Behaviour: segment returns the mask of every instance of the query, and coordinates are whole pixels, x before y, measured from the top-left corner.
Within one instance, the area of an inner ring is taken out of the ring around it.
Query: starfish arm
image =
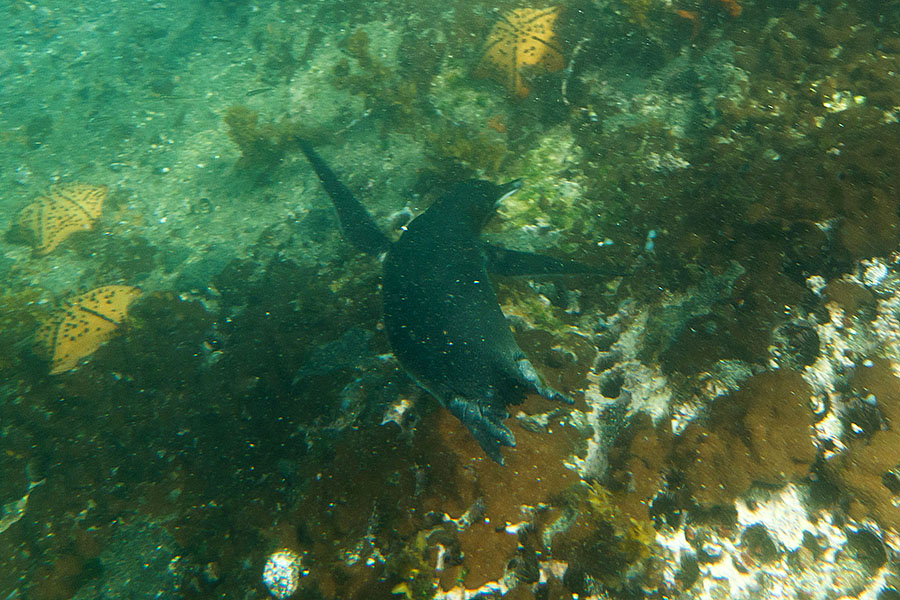
[[[551,52],[559,55],[561,61],[562,53],[562,48],[557,45],[553,43],[553,38],[546,39],[535,35],[531,35],[530,37],[533,41],[538,43],[544,46]]]

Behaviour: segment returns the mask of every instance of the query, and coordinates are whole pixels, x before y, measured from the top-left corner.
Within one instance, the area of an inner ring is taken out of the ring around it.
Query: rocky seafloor
[[[515,10],[551,5],[445,3],[200,0],[193,2],[9,2],[0,29],[0,527],[0,599],[266,598],[261,572],[267,555],[283,547],[302,555],[305,573],[295,598],[729,598],[900,598],[900,344],[900,1],[578,0],[561,4],[553,28],[564,68],[532,65],[512,85],[477,76],[492,25]],[[467,431],[399,369],[382,330],[378,262],[343,243],[332,209],[295,144],[298,134],[310,138],[385,228],[395,234],[449,185],[464,178],[525,179],[525,188],[507,201],[485,235],[506,246],[568,257],[627,276],[497,280],[497,291],[520,345],[551,384],[577,398],[572,409],[529,398],[508,421],[518,440],[502,467],[486,459]],[[140,286],[141,294],[106,343],[74,369],[55,373],[40,333],[78,293],[108,285]],[[101,217],[45,252],[23,229],[27,207],[73,181],[107,190]]]

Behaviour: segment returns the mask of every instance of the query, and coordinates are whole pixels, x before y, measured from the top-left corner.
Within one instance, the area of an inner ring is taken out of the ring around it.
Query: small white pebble
[[[875,258],[871,262],[867,261],[862,261],[862,264],[866,267],[863,273],[863,282],[866,286],[871,287],[877,286],[884,280],[888,273],[887,267]]]
[[[826,281],[822,276],[818,275],[813,275],[806,280],[806,285],[814,295],[821,296],[822,292],[826,286]]]
[[[299,555],[288,549],[282,549],[270,555],[267,560],[264,568],[262,580],[271,595],[280,600],[286,599],[296,592],[301,578],[305,573],[301,571],[301,560]]]

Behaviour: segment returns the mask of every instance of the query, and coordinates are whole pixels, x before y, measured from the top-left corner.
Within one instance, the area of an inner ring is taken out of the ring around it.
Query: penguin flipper
[[[481,447],[490,458],[501,465],[505,465],[501,450],[501,446],[515,447],[516,443],[514,434],[501,422],[510,415],[504,408],[498,408],[486,405],[459,396],[455,396],[446,402],[446,408],[466,426],[478,442]]]
[[[360,250],[367,253],[378,255],[387,251],[391,245],[391,241],[379,228],[365,207],[361,204],[350,190],[342,183],[309,142],[302,139],[297,139],[300,147],[332,201],[338,214],[343,235],[355,246]]]
[[[577,274],[593,274],[603,276],[615,276],[628,274],[617,269],[609,269],[593,267],[576,261],[557,259],[549,256],[528,252],[512,250],[492,245],[485,245],[488,271],[494,274],[506,276],[572,275]]]

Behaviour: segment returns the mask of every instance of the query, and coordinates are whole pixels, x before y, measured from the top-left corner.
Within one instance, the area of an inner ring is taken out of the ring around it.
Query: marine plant
[[[438,578],[438,574],[429,558],[432,558],[429,551],[430,545],[429,541],[432,531],[423,530],[416,533],[411,543],[403,545],[386,557],[386,574],[392,579],[402,580],[392,588],[391,593],[398,596],[402,596],[410,600],[426,600],[433,597],[436,587],[435,582]]]
[[[501,136],[492,131],[483,131],[470,124],[454,122],[436,113],[428,104],[425,96],[429,84],[439,68],[438,56],[432,56],[434,49],[425,53],[427,59],[421,65],[415,53],[421,53],[424,42],[417,39],[406,39],[401,46],[400,66],[393,68],[372,54],[370,36],[361,26],[343,40],[342,46],[349,58],[338,62],[333,69],[333,86],[361,97],[367,112],[381,124],[384,133],[390,131],[417,135],[425,140],[426,157],[433,168],[443,179],[458,180],[476,176],[492,176],[497,173],[508,150]]]
[[[654,6],[660,4],[655,0],[621,0],[625,13],[630,21],[644,28],[649,28],[651,19],[650,13]]]
[[[345,89],[351,93],[362,97],[367,111],[380,118],[383,125],[404,132],[411,132],[424,121],[425,115],[417,105],[420,100],[419,90],[415,80],[403,77],[401,73],[390,68],[372,54],[370,50],[371,41],[366,30],[360,27],[343,40],[343,47],[347,54],[356,61],[359,70],[353,70],[347,60],[339,61],[333,69],[333,84],[339,89]]]
[[[488,132],[478,131],[468,125],[444,123],[434,128],[427,130],[425,134],[428,141],[428,150],[426,157],[436,171],[451,179],[459,180],[475,176],[490,177],[496,176],[507,153],[507,146],[499,137]]]
[[[655,530],[649,519],[637,519],[622,513],[609,490],[595,482],[586,482],[573,487],[568,496],[568,510],[574,512],[575,516],[570,526],[552,537],[551,551],[554,558],[568,562],[570,571],[567,577],[573,592],[582,594],[597,590],[598,586],[609,589],[622,589],[631,577],[636,577],[649,566],[645,563],[651,556],[656,537]]]
[[[732,17],[736,18],[741,15],[743,8],[736,0],[720,0],[721,5],[724,10]]]
[[[228,131],[229,138],[237,145],[241,152],[241,156],[237,164],[238,169],[262,173],[279,165],[283,158],[288,147],[290,138],[286,135],[291,129],[289,122],[283,120],[280,124],[267,123],[259,124],[259,113],[243,105],[232,105],[226,111],[224,118]]]
[[[49,307],[41,304],[42,293],[39,289],[32,287],[24,287],[20,289],[6,289],[0,292],[0,373],[4,373],[20,364],[23,359],[25,349],[31,336],[41,319],[46,316],[49,311]]]
[[[296,140],[301,137],[305,139],[318,139],[323,134],[318,127],[295,121],[286,116],[278,121],[261,122],[259,113],[244,105],[236,104],[227,107],[224,118],[229,138],[237,145],[241,152],[241,156],[237,162],[236,168],[255,177],[255,183],[260,184],[265,183],[271,172],[281,164],[288,152],[295,150],[298,146]]]

